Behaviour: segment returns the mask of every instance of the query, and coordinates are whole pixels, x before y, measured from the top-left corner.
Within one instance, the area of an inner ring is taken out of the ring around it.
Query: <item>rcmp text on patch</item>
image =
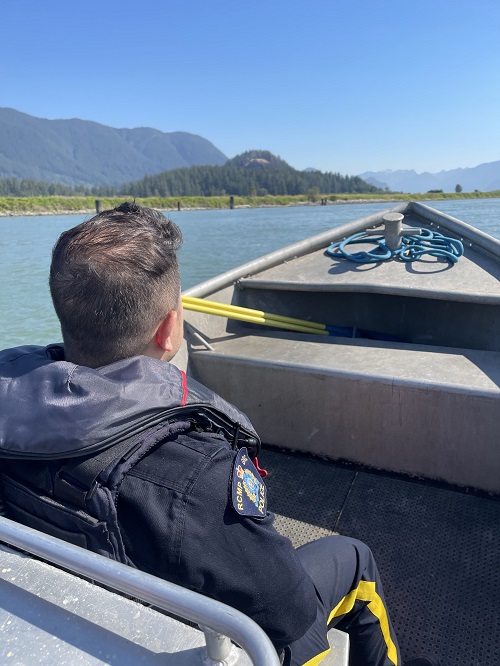
[[[243,447],[238,452],[234,462],[232,477],[231,492],[232,504],[237,513],[243,516],[248,516],[260,518],[264,518],[267,513],[267,490],[256,468],[249,457],[247,449]]]

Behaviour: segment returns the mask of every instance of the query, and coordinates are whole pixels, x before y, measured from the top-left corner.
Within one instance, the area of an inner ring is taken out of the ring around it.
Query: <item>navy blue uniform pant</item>
[[[285,664],[292,666],[314,666],[319,665],[330,650],[326,635],[328,629],[334,627],[348,633],[350,637],[350,666],[401,666],[399,649],[386,607],[380,577],[372,553],[365,544],[357,540],[341,536],[329,536],[299,547],[297,554],[316,587],[318,599],[317,618],[305,635],[286,648]]]

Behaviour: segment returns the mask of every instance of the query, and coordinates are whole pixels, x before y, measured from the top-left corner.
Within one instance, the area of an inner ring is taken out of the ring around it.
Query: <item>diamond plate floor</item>
[[[268,506],[276,515],[276,528],[288,536],[296,546],[334,532],[358,538],[370,546],[378,563],[389,607],[404,660],[426,651],[440,656],[444,666],[500,666],[500,614],[498,608],[500,597],[500,501],[443,488],[362,471],[351,470],[318,460],[265,450],[258,459],[267,470]]]

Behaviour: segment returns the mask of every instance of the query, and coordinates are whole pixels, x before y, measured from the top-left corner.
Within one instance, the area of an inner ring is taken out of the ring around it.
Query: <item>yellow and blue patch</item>
[[[267,490],[261,478],[259,473],[249,457],[247,449],[243,447],[238,452],[234,462],[232,477],[231,497],[233,506],[237,513],[244,516],[263,518],[267,515]]]

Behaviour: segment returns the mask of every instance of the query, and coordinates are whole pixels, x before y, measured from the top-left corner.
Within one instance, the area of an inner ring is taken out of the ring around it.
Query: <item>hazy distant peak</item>
[[[464,191],[472,191],[477,190],[486,192],[500,189],[500,161],[481,164],[475,167],[461,168],[440,171],[439,173],[432,173],[428,172],[418,173],[414,170],[397,170],[369,171],[359,174],[362,179],[378,187],[387,188],[391,191],[413,193],[424,193],[434,189],[441,189],[446,192],[454,192],[456,185],[460,185]]]

